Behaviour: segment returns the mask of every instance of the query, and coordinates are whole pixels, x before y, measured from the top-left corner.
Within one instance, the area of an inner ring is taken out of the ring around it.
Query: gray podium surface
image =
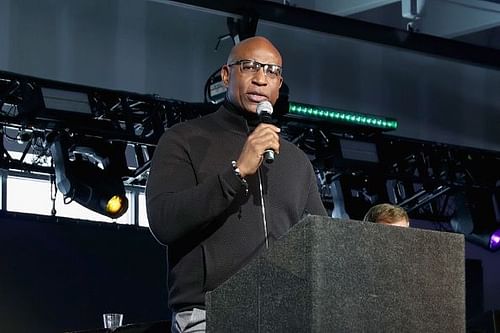
[[[207,317],[207,332],[465,332],[465,295],[464,240],[462,235],[418,229],[397,227],[364,222],[333,219],[316,216],[310,216],[298,223],[288,233],[218,288],[206,295]]]

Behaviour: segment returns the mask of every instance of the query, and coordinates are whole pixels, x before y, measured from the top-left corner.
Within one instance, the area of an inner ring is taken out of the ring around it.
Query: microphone
[[[263,100],[257,104],[256,112],[260,119],[261,124],[262,123],[266,123],[271,124],[273,123],[271,115],[272,115],[273,111],[273,107],[271,103],[267,100]],[[264,159],[267,163],[271,163],[273,162],[275,157],[275,153],[273,149],[267,149],[264,153]]]

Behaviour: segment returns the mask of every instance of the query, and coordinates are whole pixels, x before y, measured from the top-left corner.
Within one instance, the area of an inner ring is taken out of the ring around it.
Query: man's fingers
[[[271,149],[279,154],[280,147],[279,128],[271,124],[260,124],[248,137],[237,162],[241,172],[244,175],[254,174],[262,162],[264,153],[267,150]]]

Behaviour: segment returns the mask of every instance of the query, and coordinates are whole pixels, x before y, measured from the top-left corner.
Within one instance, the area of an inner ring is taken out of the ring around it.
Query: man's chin
[[[253,113],[257,113],[256,112],[258,102],[253,102],[249,101],[244,104],[244,107],[245,111]]]

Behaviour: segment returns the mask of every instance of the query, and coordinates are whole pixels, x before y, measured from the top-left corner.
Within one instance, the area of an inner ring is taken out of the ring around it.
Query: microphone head
[[[257,115],[261,115],[262,112],[267,113],[270,115],[273,113],[273,107],[271,103],[267,100],[260,101],[257,105],[256,111]]]

